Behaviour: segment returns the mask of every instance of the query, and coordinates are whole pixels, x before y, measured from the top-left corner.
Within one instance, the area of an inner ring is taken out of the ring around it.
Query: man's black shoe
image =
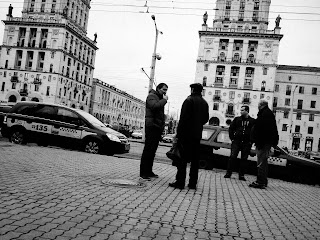
[[[224,178],[231,178],[231,174],[230,173],[226,173],[228,174],[225,174]]]
[[[239,180],[243,181],[247,181],[246,180],[244,176],[239,176]]]
[[[184,185],[180,184],[176,183],[178,182],[172,182],[174,183],[169,183],[169,186],[174,188],[181,189],[181,190],[184,189]]]
[[[156,174],[152,172],[149,176],[151,178],[159,178],[159,175]]]
[[[262,184],[255,182],[251,182],[253,183],[249,184],[249,187],[260,189],[265,189],[265,185],[263,184]]]
[[[149,181],[152,179],[148,176],[143,175],[139,177],[141,178],[140,179]]]
[[[196,190],[196,185],[190,185],[189,183],[188,187],[189,189]]]

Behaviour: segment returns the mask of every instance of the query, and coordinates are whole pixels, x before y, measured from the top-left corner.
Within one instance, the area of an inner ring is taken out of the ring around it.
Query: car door
[[[57,143],[58,145],[62,145],[64,147],[73,147],[78,146],[81,140],[81,134],[82,130],[79,127],[80,123],[82,122],[78,115],[72,111],[68,109],[60,107],[58,107],[57,114],[56,120],[57,118],[57,120],[52,130],[57,137]]]
[[[52,141],[52,134],[51,136],[52,128],[52,120],[53,118],[56,114],[56,109],[54,106],[41,104],[37,104],[30,108],[29,107],[28,116],[26,119],[26,129],[28,129],[31,134],[31,136],[35,142],[42,143],[50,144]]]

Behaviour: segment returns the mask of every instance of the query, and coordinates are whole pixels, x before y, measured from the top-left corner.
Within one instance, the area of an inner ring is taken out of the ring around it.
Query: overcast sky
[[[99,35],[97,39],[99,49],[97,53],[94,77],[113,85],[143,100],[147,97],[149,78],[141,71],[143,67],[149,76],[155,37],[155,28],[150,15],[155,14],[158,28],[164,35],[159,35],[157,52],[163,57],[156,63],[156,83],[164,82],[169,85],[168,95],[170,104],[167,105],[166,110],[170,109],[170,114],[176,114],[179,110],[183,101],[190,93],[189,84],[194,82],[199,40],[198,32],[201,28],[203,13],[207,10],[209,15],[208,24],[211,28],[214,15],[215,1],[203,0],[161,0],[147,1],[149,7],[144,7],[146,0],[92,0],[88,29],[88,36],[92,39],[95,32]],[[284,37],[280,43],[279,64],[320,67],[320,0],[272,0],[269,22],[269,29],[274,29],[274,18],[280,13],[282,20],[280,24]],[[9,3],[14,7],[13,16],[20,17],[23,4],[23,0],[0,1],[0,19],[5,20]],[[0,38],[2,42],[4,24],[0,24]]]

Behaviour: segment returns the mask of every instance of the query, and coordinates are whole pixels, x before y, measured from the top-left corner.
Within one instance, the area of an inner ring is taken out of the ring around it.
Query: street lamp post
[[[292,129],[293,121],[292,123],[293,117],[293,112],[294,96],[295,90],[297,89],[298,85],[295,85],[295,86],[292,92],[291,99],[289,121],[289,134],[288,138],[287,147],[289,149],[291,149],[292,146],[290,148],[290,142],[291,144],[292,145],[293,138],[292,135]]]
[[[156,60],[160,60],[161,58],[161,56],[160,55],[156,53],[157,48],[158,36],[160,34],[158,33],[163,34],[162,32],[157,29],[156,20],[155,22],[155,17],[153,14],[151,17],[154,22],[155,26],[156,34],[155,38],[154,51],[152,57],[151,68],[150,73],[149,86],[148,93],[153,87],[155,72]]]

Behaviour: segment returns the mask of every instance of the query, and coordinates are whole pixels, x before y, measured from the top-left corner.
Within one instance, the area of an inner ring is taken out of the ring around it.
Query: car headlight
[[[120,142],[121,142],[119,138],[116,136],[109,133],[106,134],[111,141]]]

